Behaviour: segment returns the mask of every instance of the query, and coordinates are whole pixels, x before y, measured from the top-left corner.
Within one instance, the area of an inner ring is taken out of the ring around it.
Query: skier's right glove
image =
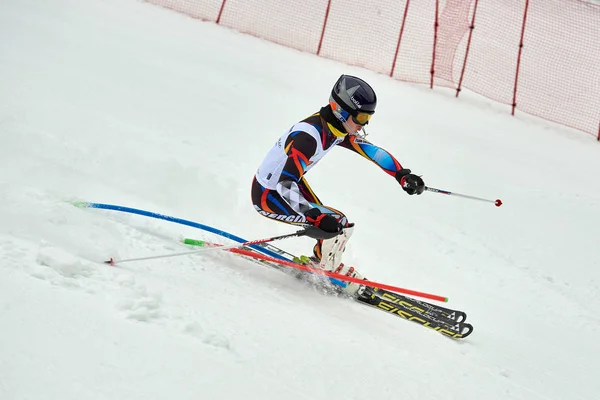
[[[308,223],[320,229],[325,232],[330,233],[338,233],[342,231],[343,225],[334,217],[331,214],[323,213],[317,208],[313,208],[305,213],[305,217]]]
[[[423,179],[419,176],[412,174],[410,169],[401,169],[396,173],[395,177],[401,186],[404,191],[411,195],[417,194],[418,195],[422,194],[425,188]]]

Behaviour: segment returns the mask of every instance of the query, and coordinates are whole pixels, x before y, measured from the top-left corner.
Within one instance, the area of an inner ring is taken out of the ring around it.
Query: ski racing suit
[[[337,145],[357,153],[376,164],[390,176],[395,177],[397,172],[404,169],[395,157],[385,150],[356,135],[347,135],[345,130],[328,105],[322,108],[316,113],[292,126],[273,146],[259,167],[252,183],[251,196],[255,210],[265,217],[278,221],[296,225],[307,225],[305,213],[313,208],[317,208],[323,213],[331,214],[345,227],[350,226],[346,215],[337,209],[324,205],[310,187],[305,178],[306,173],[312,168],[330,151]],[[313,251],[315,256],[320,260],[322,256],[321,251],[322,240],[319,240]]]

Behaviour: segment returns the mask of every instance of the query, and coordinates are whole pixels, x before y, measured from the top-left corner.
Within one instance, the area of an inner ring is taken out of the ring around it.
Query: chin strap
[[[349,133],[349,135],[355,136],[361,138],[361,139],[365,139],[368,134],[367,133],[365,129],[365,126],[361,126],[361,129],[353,133]],[[348,132],[350,131],[349,127],[347,122],[342,122],[342,124],[345,130]]]
[[[361,130],[354,133],[355,134],[349,134],[356,137],[357,137],[361,139],[366,139],[367,135],[368,135],[366,131],[364,125]]]
[[[366,139],[366,138],[368,134],[366,131],[365,126],[363,126],[361,130],[362,132],[362,134],[361,134],[357,132],[355,135],[356,136],[362,139]]]

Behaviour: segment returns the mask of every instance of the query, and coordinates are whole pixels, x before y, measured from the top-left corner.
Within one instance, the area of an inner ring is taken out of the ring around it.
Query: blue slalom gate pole
[[[203,230],[235,241],[239,243],[244,243],[248,242],[247,240],[222,230],[217,229],[210,226],[187,220],[139,209],[123,206],[99,203],[80,201],[70,203],[80,208],[90,208],[116,211],[139,215],[180,224]],[[290,262],[293,261],[279,254],[259,245],[255,244],[248,246],[257,251],[277,259]],[[334,278],[328,278],[332,283],[345,288],[346,283]]]

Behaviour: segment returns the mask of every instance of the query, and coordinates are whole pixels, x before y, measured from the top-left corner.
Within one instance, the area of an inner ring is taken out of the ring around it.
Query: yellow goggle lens
[[[365,125],[368,123],[372,116],[372,114],[362,113],[358,113],[357,115],[352,117],[355,122],[361,125]]]

